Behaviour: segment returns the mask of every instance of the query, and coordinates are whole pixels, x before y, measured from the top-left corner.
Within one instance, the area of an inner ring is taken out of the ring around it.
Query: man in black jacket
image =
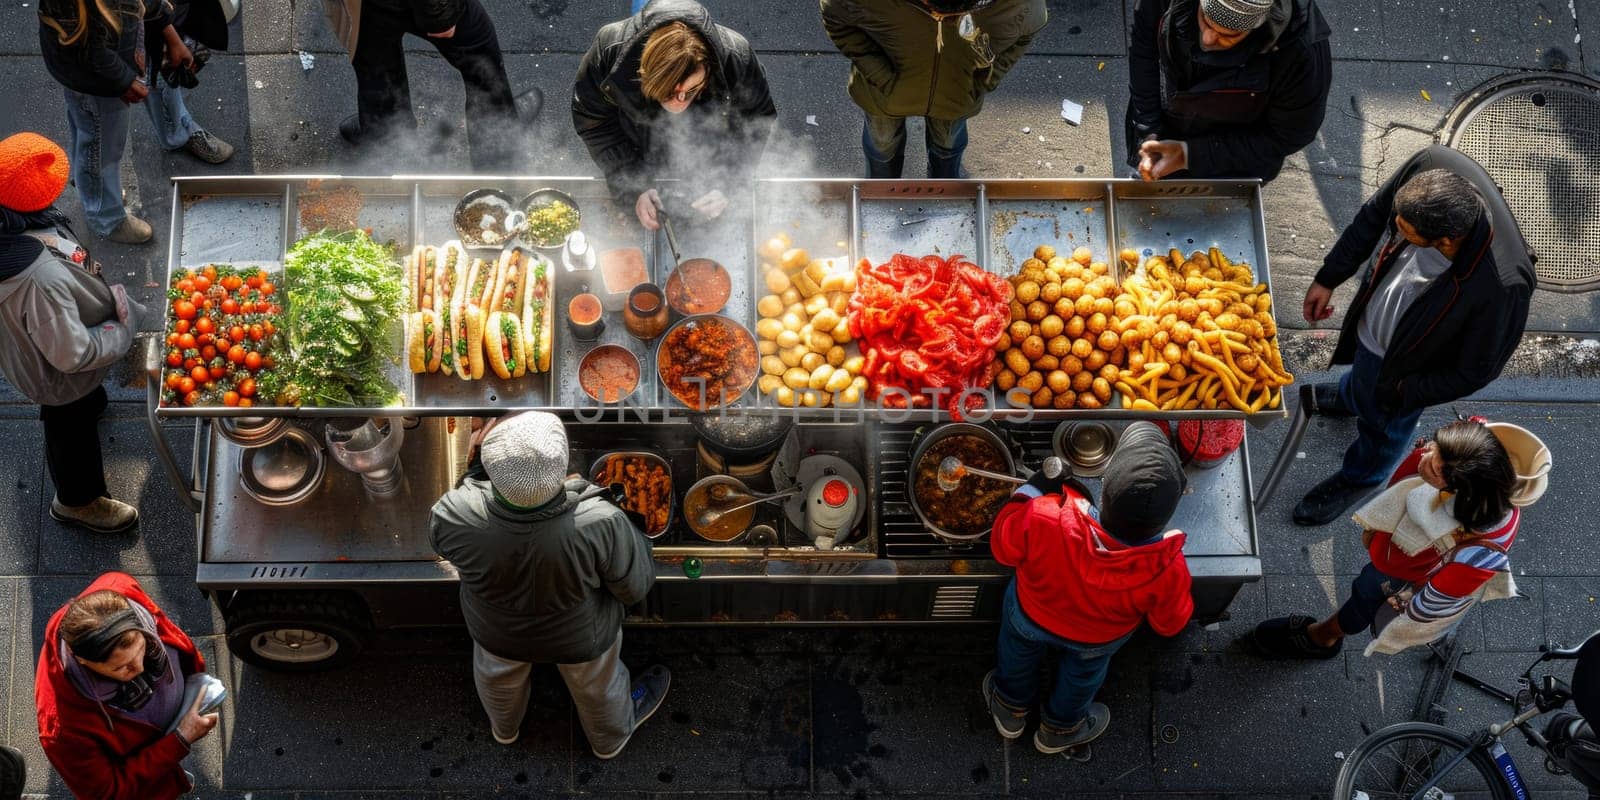
[[[574,125],[618,203],[632,206],[643,228],[655,231],[660,200],[652,184],[659,172],[695,178],[697,185],[711,188],[692,204],[704,216],[717,216],[727,205],[726,195],[716,187],[736,185],[758,164],[777,114],[763,69],[745,36],[713,22],[707,9],[692,0],[653,0],[635,16],[603,26],[579,66],[571,106]],[[644,65],[647,48],[652,51],[650,69]],[[660,71],[685,72],[661,79]],[[646,91],[660,82],[665,90]]]
[[[1316,485],[1294,509],[1295,523],[1320,526],[1338,517],[1373,487],[1385,482],[1410,446],[1418,418],[1426,407],[1451,402],[1479,390],[1497,377],[1521,339],[1535,282],[1531,252],[1495,182],[1477,163],[1455,150],[1435,144],[1414,156],[1365,204],[1331,250],[1302,304],[1305,320],[1313,323],[1333,315],[1332,290],[1362,270],[1362,281],[1344,318],[1332,363],[1352,365],[1338,383],[1315,386],[1315,410],[1331,416],[1356,416],[1358,437],[1346,452],[1341,471]]]
[[[474,169],[503,169],[511,166],[519,131],[515,105],[493,21],[478,0],[323,0],[324,11],[334,32],[350,54],[357,78],[357,113],[339,124],[340,135],[354,145],[380,139],[394,132],[415,130],[416,122],[411,107],[403,41],[407,32],[424,38],[438,50],[441,56],[461,73],[465,88],[465,118],[470,155]]]
[[[1330,29],[1313,0],[1137,0],[1129,49],[1130,99],[1126,117],[1128,160],[1146,181],[1168,177],[1273,179],[1279,173],[1286,157],[1313,141],[1323,121],[1332,72]]]

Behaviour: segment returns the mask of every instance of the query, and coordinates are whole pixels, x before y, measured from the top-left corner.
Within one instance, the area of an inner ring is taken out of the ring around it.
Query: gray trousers
[[[611,752],[626,741],[633,728],[634,717],[629,669],[620,660],[622,637],[619,629],[616,641],[598,658],[586,662],[556,665],[573,699],[580,722],[593,750],[602,753]],[[504,659],[488,652],[475,642],[473,652],[474,680],[480,700],[490,720],[493,734],[502,741],[517,735],[526,712],[531,690],[531,663]]]

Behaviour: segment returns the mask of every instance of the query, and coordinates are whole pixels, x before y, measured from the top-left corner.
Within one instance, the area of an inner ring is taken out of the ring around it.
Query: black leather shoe
[[[341,138],[353,145],[358,145],[362,143],[364,133],[358,115],[351,115],[340,122],[338,128]]]
[[[1293,510],[1292,518],[1295,524],[1303,526],[1317,526],[1324,525],[1336,519],[1370,491],[1372,487],[1361,487],[1350,484],[1336,474],[1313,487]]]
[[[1313,384],[1313,411],[1324,416],[1340,418],[1347,418],[1353,416],[1350,410],[1346,409],[1342,404],[1339,397],[1339,384],[1335,382]]]

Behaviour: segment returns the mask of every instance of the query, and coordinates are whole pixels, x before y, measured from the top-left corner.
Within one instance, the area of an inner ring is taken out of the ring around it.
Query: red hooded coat
[[[60,655],[59,627],[67,609],[63,605],[48,622],[36,672],[35,696],[41,744],[50,762],[75,796],[84,800],[168,800],[193,789],[179,763],[190,748],[176,733],[169,733],[129,717],[82,694],[72,682]],[[204,671],[204,661],[190,638],[173,624],[131,575],[110,571],[94,581],[78,596],[109,589],[146,608],[154,616],[160,640],[179,651],[179,668],[184,676]]]
[[[1172,530],[1156,542],[1131,548],[1109,535],[1084,509],[1081,496],[1068,486],[1061,493],[1031,498],[1017,494],[999,510],[990,543],[997,561],[1016,568],[1018,602],[1030,620],[1058,636],[1080,643],[1097,644],[1113,641],[1134,630],[1145,619],[1159,635],[1172,636],[1181,631],[1192,614],[1191,577],[1183,556],[1184,533]]]

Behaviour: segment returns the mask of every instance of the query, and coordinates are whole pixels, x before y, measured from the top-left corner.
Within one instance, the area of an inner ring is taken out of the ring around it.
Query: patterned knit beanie
[[[1201,10],[1216,26],[1238,31],[1253,30],[1263,23],[1275,4],[1275,0],[1201,0]]]

